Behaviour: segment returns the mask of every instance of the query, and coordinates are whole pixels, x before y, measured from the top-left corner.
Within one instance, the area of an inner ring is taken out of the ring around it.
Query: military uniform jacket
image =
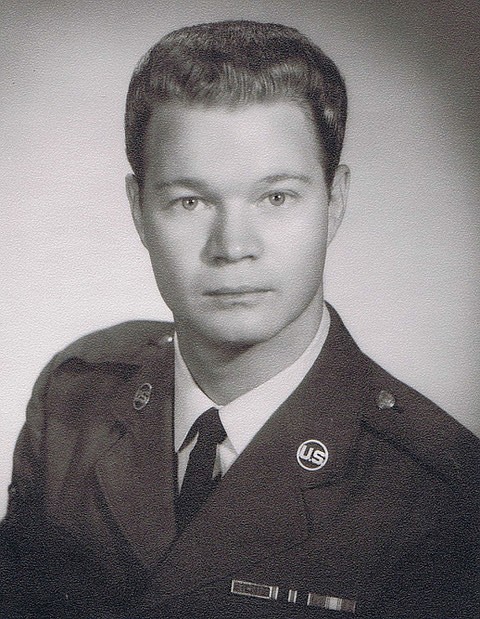
[[[1,529],[1,617],[177,618],[390,619],[471,619],[480,616],[478,600],[478,439],[429,401],[385,372],[359,350],[332,308],[330,333],[319,357],[299,387],[274,414],[232,466],[196,517],[180,536],[176,532],[174,506],[176,475],[172,419],[174,355],[171,324],[148,322],[130,322],[85,337],[55,357],[38,380],[28,409],[27,420],[16,446],[9,511]],[[300,444],[313,438],[328,448],[328,461],[317,470],[302,467],[296,455]],[[137,389],[147,383],[153,386],[148,403],[138,411],[133,404]]]

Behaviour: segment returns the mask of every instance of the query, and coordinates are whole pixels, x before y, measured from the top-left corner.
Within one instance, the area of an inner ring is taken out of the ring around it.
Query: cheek
[[[323,271],[323,266],[327,244],[326,237],[326,233],[323,228],[313,225],[308,228],[304,228],[299,230],[291,230],[285,234],[281,244],[278,245],[283,255],[284,265],[290,265],[293,269],[306,271],[313,276],[317,273]]]
[[[149,248],[151,261],[156,278],[159,284],[174,284],[178,285],[185,281],[189,271],[189,262],[186,254],[173,247],[155,245],[157,246]]]
[[[191,220],[179,218],[151,216],[145,220],[145,235],[147,247],[151,254],[154,253],[159,256],[168,261],[181,263],[184,258],[188,262],[187,256],[191,256],[200,249],[204,240],[206,234],[205,225],[201,225],[197,218],[191,217]]]
[[[319,252],[312,251],[299,257],[291,261],[287,268],[287,276],[291,287],[301,291],[308,295],[313,292],[315,292],[323,280],[324,260],[324,256]]]
[[[326,242],[328,229],[327,206],[310,199],[300,210],[292,209],[285,218],[280,218],[273,228],[276,243],[284,247],[295,247],[299,248],[304,247],[310,252],[315,248],[321,248]]]
[[[164,229],[161,234],[153,228],[149,228],[150,232],[147,238],[147,245],[158,289],[164,300],[172,311],[179,312],[182,306],[188,304],[189,299],[196,294],[197,282],[198,253],[194,243],[183,238],[179,238],[177,234],[170,234]]]
[[[178,245],[164,235],[160,235],[153,229],[149,227],[149,231],[146,235],[146,243],[156,280],[162,294],[164,293],[164,288],[173,285],[177,276],[181,272],[182,267],[179,261],[181,254],[177,249]]]
[[[147,248],[150,254],[154,267],[162,267],[167,270],[174,268],[177,263],[181,253],[179,249],[184,243],[165,226],[161,226],[154,220],[152,221],[147,221],[145,235]]]
[[[312,299],[323,285],[323,275],[325,260],[325,256],[324,245],[319,241],[315,242],[310,242],[310,237],[301,245],[290,249],[288,256],[283,256],[283,260],[280,264],[285,289],[292,300],[295,299],[299,302],[303,303]]]

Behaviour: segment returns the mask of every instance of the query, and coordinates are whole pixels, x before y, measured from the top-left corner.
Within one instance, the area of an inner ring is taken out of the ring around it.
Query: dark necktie
[[[190,454],[188,464],[179,497],[176,502],[177,523],[179,530],[183,530],[188,523],[192,520],[218,482],[218,478],[212,479],[217,447],[226,437],[226,433],[220,420],[218,410],[214,408],[210,408],[199,417],[192,427],[186,439],[187,443],[191,441],[198,432],[197,442]]]

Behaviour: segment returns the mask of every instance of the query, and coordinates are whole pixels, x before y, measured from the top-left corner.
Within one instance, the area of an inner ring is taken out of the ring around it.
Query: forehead
[[[256,167],[262,172],[275,165],[302,168],[322,165],[323,153],[318,140],[315,126],[306,110],[297,103],[286,101],[265,102],[232,107],[191,105],[172,103],[159,104],[153,111],[148,128],[145,149],[146,173],[150,168],[163,174],[178,173],[179,169],[194,171],[198,168],[213,171],[220,168],[220,172],[236,175],[246,167]]]

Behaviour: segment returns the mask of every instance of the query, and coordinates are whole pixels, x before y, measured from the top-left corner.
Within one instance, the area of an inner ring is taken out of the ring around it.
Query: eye
[[[284,192],[277,191],[279,192],[275,192],[268,195],[268,199],[270,203],[274,206],[282,206],[286,200],[286,196]]]
[[[183,208],[190,211],[194,210],[198,206],[199,202],[199,199],[195,197],[184,197],[186,198],[182,198],[181,203]]]

